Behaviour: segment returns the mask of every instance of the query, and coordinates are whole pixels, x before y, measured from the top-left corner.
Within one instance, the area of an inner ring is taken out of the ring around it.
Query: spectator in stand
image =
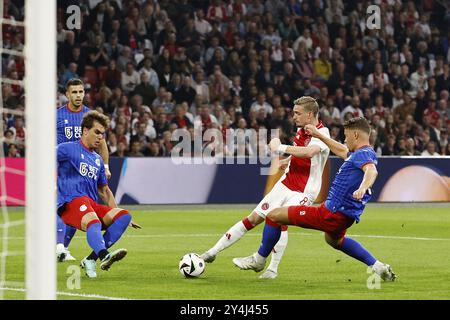
[[[426,144],[426,148],[421,154],[422,156],[431,157],[441,156],[436,151],[436,144],[434,141],[430,141]]]
[[[58,20],[58,78],[61,85],[70,73],[84,77],[85,65],[97,67],[97,80],[87,98],[112,118],[112,133],[122,126],[126,131],[111,139],[111,147],[119,149],[120,141],[134,130],[137,124],[146,116],[147,132],[159,131],[152,150],[144,147],[144,155],[167,156],[171,141],[164,138],[165,132],[173,130],[184,121],[171,121],[188,109],[185,117],[193,124],[193,117],[203,115],[202,122],[217,114],[216,120],[207,125],[222,130],[230,126],[230,121],[235,128],[244,116],[249,127],[283,127],[287,130],[286,121],[292,125],[291,105],[294,98],[305,94],[317,97],[320,101],[322,121],[333,126],[334,138],[342,141],[342,119],[364,114],[378,133],[374,142],[380,145],[383,154],[398,155],[402,149],[408,153],[409,137],[414,137],[415,152],[425,150],[429,141],[434,141],[436,152],[445,153],[448,148],[448,127],[450,72],[448,20],[444,6],[439,2],[418,7],[413,1],[403,2],[390,1],[381,3],[383,30],[368,30],[363,22],[364,10],[359,4],[346,4],[342,1],[217,0],[207,3],[180,0],[176,2],[164,1],[102,1],[97,5],[84,7],[81,32],[66,30],[63,22]],[[4,106],[14,109],[23,106],[23,87],[3,83],[2,88]],[[20,81],[25,73],[23,59],[4,54],[1,59],[6,75]],[[23,47],[23,30],[9,25],[5,30],[5,48],[19,50]],[[258,93],[264,93],[272,110],[250,108],[258,99]],[[390,135],[400,133],[398,144],[394,148]],[[65,12],[67,5],[62,1],[57,3],[59,12]],[[12,117],[8,117],[6,130],[14,125]],[[355,99],[359,99],[359,108],[355,111],[352,105]],[[16,4],[15,12],[20,19],[22,10]],[[144,104],[152,108],[145,112]]]

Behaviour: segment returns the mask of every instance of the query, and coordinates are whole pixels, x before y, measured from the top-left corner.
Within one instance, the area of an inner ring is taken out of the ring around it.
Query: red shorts
[[[354,223],[354,219],[347,216],[339,212],[334,213],[327,209],[323,202],[322,205],[318,207],[310,206],[292,206],[288,207],[288,218],[292,224],[304,228],[320,230],[325,232],[335,239],[343,238],[347,229]]]
[[[65,224],[67,224],[81,230],[81,222],[84,215],[91,212],[95,212],[97,216],[102,224],[102,230],[104,230],[108,227],[103,223],[104,216],[113,208],[103,205],[97,203],[89,197],[85,196],[83,197],[79,197],[74,199],[70,202],[65,204],[63,211],[60,215]]]

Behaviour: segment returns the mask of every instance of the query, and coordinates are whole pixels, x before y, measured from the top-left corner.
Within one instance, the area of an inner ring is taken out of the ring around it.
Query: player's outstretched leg
[[[267,258],[274,247],[279,240],[281,235],[281,226],[275,223],[268,217],[265,224],[263,232],[263,236],[260,248],[257,252],[250,256],[241,258],[234,258],[233,263],[238,267],[243,270],[254,270],[256,273],[264,269]]]
[[[77,229],[69,225],[66,225],[66,230],[64,240],[65,255],[66,254],[64,262],[65,261],[74,261],[77,259],[73,257],[68,249],[69,245],[77,230]]]
[[[277,277],[278,273],[278,267],[288,243],[288,237],[287,226],[282,226],[282,230],[281,235],[279,240],[275,246],[272,251],[270,264],[264,273],[259,276],[259,278],[264,279],[273,279]]]
[[[249,216],[238,222],[229,229],[218,241],[214,246],[202,254],[201,253],[201,257],[205,262],[210,263],[214,261],[218,253],[224,250],[232,245],[244,236],[248,231],[252,229],[257,225],[264,221],[256,212],[252,212]]]
[[[132,218],[130,214],[125,210],[121,210],[113,219],[112,224],[108,227],[106,231],[103,235],[103,241],[105,245],[105,248],[109,248],[117,242],[121,237],[129,225]],[[119,249],[103,257],[98,256],[98,254],[95,250],[88,256],[83,259],[84,263],[89,266],[93,264],[95,265],[96,260],[100,257],[101,261],[100,266],[102,270],[108,270],[113,263],[119,261],[124,258],[127,253],[127,249]]]
[[[66,231],[66,225],[63,221],[59,215],[57,215],[57,243],[56,248],[57,262],[61,262],[65,261],[66,255],[64,244],[64,240]]]
[[[93,250],[96,256],[104,259],[109,253],[106,248],[105,243],[101,231],[102,226],[99,220],[93,220],[88,223],[86,229],[86,233],[87,241],[89,245]],[[85,269],[86,275],[90,278],[94,278],[97,276],[96,271],[96,264],[95,260],[84,258],[79,265]]]
[[[379,261],[366,249],[358,242],[352,238],[346,237],[337,238],[332,235],[328,233],[325,233],[325,238],[326,242],[334,248],[341,251],[350,256],[364,263],[368,266],[372,267],[372,270],[377,274],[385,281],[394,281],[397,277],[395,273],[392,270],[390,266]]]

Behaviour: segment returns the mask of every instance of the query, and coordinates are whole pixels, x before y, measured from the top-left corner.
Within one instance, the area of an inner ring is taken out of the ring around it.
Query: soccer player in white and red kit
[[[320,140],[309,135],[303,128],[308,124],[314,125],[324,135],[330,137],[329,130],[318,120],[319,106],[315,98],[304,96],[294,101],[293,118],[298,130],[294,140],[293,146],[282,145],[278,138],[272,139],[269,145],[272,152],[278,152],[291,155],[286,159],[280,161],[280,168],[285,169],[285,173],[278,181],[270,192],[264,197],[251,214],[231,227],[219,240],[214,246],[201,255],[205,262],[210,262],[214,261],[218,253],[229,247],[241,238],[250,230],[264,221],[268,213],[275,208],[292,205],[311,205],[319,194],[321,187],[323,170],[329,154],[329,147]],[[278,273],[278,266],[288,242],[287,227],[285,227],[278,242],[274,248],[271,262],[265,273],[259,278],[275,278]]]

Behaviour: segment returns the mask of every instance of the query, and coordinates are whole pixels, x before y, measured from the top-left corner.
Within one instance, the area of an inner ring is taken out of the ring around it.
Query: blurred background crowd
[[[413,1],[384,0],[362,1],[322,0],[221,0],[204,1],[171,0],[67,0],[58,2],[58,106],[66,103],[65,84],[69,78],[80,77],[86,84],[85,104],[106,114],[112,119],[106,138],[112,156],[168,156],[176,143],[171,136],[175,129],[187,130],[216,128],[222,132],[242,132],[250,136],[264,129],[279,129],[282,142],[291,143],[296,131],[292,118],[293,100],[304,95],[312,96],[320,102],[320,119],[329,127],[333,139],[343,142],[343,124],[346,119],[364,115],[372,124],[371,142],[378,155],[429,156],[450,155],[450,146],[448,142],[450,103],[450,2],[435,0]],[[4,153],[9,157],[23,156],[26,125],[22,117],[14,113],[3,115],[5,129],[3,140]],[[2,85],[3,107],[19,111],[24,109],[23,86],[13,81]],[[24,73],[23,58],[3,53],[2,58],[2,76],[14,80],[22,80]],[[20,51],[24,46],[23,28],[3,26],[4,48]],[[23,0],[4,0],[4,17],[23,21]],[[80,6],[82,15],[81,30],[68,30],[66,8],[72,4]],[[367,6],[379,5],[381,14],[381,28],[372,30],[367,27]],[[242,154],[253,155],[258,151],[246,146]]]

